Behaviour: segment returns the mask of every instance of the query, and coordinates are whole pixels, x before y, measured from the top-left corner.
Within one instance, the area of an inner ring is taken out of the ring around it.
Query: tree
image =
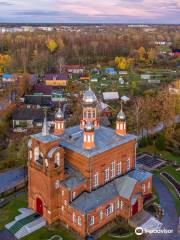
[[[48,66],[48,59],[47,61],[48,57],[47,54],[44,52],[39,52],[36,50],[34,50],[32,57],[31,68],[32,72],[33,72],[38,75],[42,76],[45,73]]]
[[[149,49],[147,53],[148,59],[151,64],[153,64],[157,57],[157,54],[155,49],[154,48],[150,48],[152,49]]]
[[[65,61],[63,57],[59,57],[57,60],[58,70],[59,68],[59,73],[62,73],[65,63]]]
[[[27,150],[27,139],[28,138],[24,137],[21,142],[19,149],[17,153],[17,159],[22,162],[23,162],[27,159],[28,155]]]
[[[47,47],[50,51],[52,53],[55,51],[58,46],[56,42],[56,41],[51,39],[51,40],[48,41],[47,46]]]
[[[17,157],[16,146],[15,142],[12,140],[11,139],[7,149],[7,157],[8,159],[6,160],[10,161],[14,161],[15,162]]]
[[[138,134],[140,133],[141,119],[142,114],[143,110],[143,101],[142,97],[135,97],[133,103],[133,109],[132,114],[134,115],[136,123],[136,133]]]
[[[139,57],[140,61],[144,62],[146,57],[146,51],[144,47],[140,47],[138,50]]]
[[[6,54],[7,55],[1,55],[0,53],[0,71],[2,72],[6,71],[6,68],[9,67],[10,63],[11,65],[12,60],[11,56],[10,56]]]
[[[133,62],[133,58],[127,57],[128,58],[124,57],[116,57],[115,59],[115,63],[116,63],[119,69],[124,70],[132,66]]]

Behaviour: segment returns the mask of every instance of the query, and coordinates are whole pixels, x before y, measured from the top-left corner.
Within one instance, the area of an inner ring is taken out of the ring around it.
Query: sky
[[[26,23],[159,23],[180,24],[180,0],[6,0],[0,0],[0,22]]]

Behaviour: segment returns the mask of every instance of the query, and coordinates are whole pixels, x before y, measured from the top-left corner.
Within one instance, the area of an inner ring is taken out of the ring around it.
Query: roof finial
[[[91,90],[91,84],[89,79],[89,90]]]
[[[44,112],[45,114],[42,130],[42,136],[48,136],[49,134],[48,126],[47,119],[47,110],[46,108]]]
[[[125,118],[126,118],[124,113],[123,110],[123,103],[121,99],[121,107],[120,111],[117,116],[117,119],[125,120]]]
[[[122,107],[123,108],[122,102],[122,98],[121,101],[121,112],[123,111]]]

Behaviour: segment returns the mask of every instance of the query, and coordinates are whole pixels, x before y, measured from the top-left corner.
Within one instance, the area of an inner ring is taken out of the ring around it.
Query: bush
[[[155,145],[158,150],[165,150],[165,138],[163,134],[159,134],[161,135],[157,135],[157,137],[155,141]]]

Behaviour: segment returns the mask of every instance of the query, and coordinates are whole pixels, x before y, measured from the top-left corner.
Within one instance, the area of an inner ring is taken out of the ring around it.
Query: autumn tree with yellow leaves
[[[9,67],[9,65],[10,65],[12,60],[11,56],[10,56],[6,54],[7,55],[0,55],[0,72],[4,72],[7,67]]]
[[[52,39],[47,42],[47,47],[52,54],[55,50],[56,50],[58,46],[55,40]]]
[[[154,63],[157,58],[157,53],[155,49],[154,48],[150,48],[147,52],[148,61],[152,64]]]
[[[116,57],[115,59],[115,63],[116,63],[119,69],[124,70],[130,68],[133,64],[133,58],[127,57],[128,58],[124,57]]]
[[[144,47],[140,47],[138,50],[139,59],[142,63],[143,62],[146,60],[146,51]]]

